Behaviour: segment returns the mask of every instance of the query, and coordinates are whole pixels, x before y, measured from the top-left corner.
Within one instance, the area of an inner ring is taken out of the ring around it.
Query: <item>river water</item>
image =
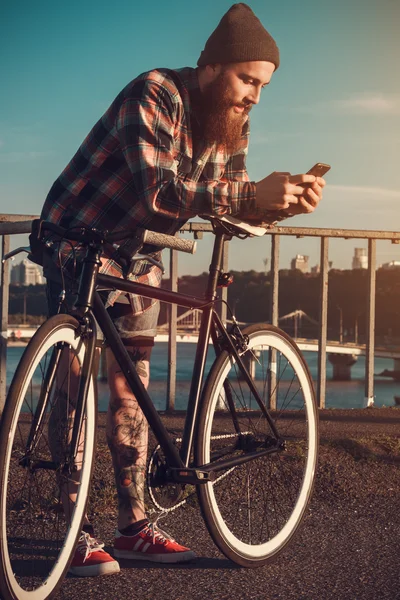
[[[332,366],[327,360],[327,375],[326,408],[360,408],[364,407],[365,385],[365,357],[360,356],[351,371],[352,380],[344,382],[332,381]],[[153,350],[151,365],[151,381],[149,392],[157,409],[162,410],[166,409],[167,351],[167,342],[157,342]],[[186,409],[196,346],[192,343],[177,343],[177,387],[175,403],[175,409]],[[377,407],[395,405],[394,396],[400,396],[400,383],[377,375],[386,369],[393,370],[393,360],[375,357],[374,402]],[[7,351],[7,385],[9,385],[23,352],[24,348],[10,346]],[[99,410],[104,412],[107,408],[108,398],[107,384],[99,382]],[[315,382],[317,375],[317,352],[305,352],[304,354]],[[207,371],[213,360],[213,351],[210,350],[207,362]]]

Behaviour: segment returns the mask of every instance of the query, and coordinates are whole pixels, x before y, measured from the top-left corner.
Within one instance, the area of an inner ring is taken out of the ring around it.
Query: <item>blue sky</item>
[[[252,113],[252,130],[248,166],[250,178],[257,180],[276,170],[304,173],[318,160],[332,165],[323,202],[314,214],[291,219],[287,225],[363,229],[400,230],[400,194],[399,175],[400,153],[400,81],[398,63],[400,52],[400,2],[396,0],[283,0],[279,3],[262,0],[249,0],[249,4],[278,43],[281,54],[281,65]],[[232,2],[224,0],[204,0],[196,4],[181,0],[162,1],[122,0],[112,3],[101,0],[38,1],[15,0],[0,7],[0,213],[38,214],[48,190],[90,129],[122,88],[139,73],[157,67],[194,66],[206,40]],[[263,239],[232,242],[230,268],[263,270],[263,258],[269,255],[269,241]],[[312,265],[318,261],[318,243],[314,240],[287,238],[283,241],[281,267],[287,267],[295,253],[308,254]],[[359,242],[331,241],[331,259],[337,268],[350,268],[354,246],[363,246]],[[210,241],[207,237],[195,257],[181,257],[181,272],[198,273],[208,268]],[[400,247],[381,242],[378,246],[378,263],[400,258]]]

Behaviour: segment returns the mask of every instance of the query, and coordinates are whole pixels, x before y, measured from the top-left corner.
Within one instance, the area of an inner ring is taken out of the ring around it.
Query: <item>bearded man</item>
[[[75,155],[52,187],[44,205],[41,217],[67,228],[87,226],[110,231],[117,229],[139,227],[174,235],[188,219],[202,214],[235,216],[245,221],[273,223],[294,214],[314,211],[322,196],[323,179],[304,174],[292,176],[275,172],[258,182],[249,181],[245,163],[249,134],[249,110],[259,102],[262,89],[268,84],[279,65],[279,52],[276,43],[247,5],[240,3],[231,7],[208,40],[198,62],[198,68],[157,69],[141,74],[124,88],[90,132]],[[185,561],[194,558],[194,553],[159,530],[153,535],[145,513],[144,500],[144,484],[147,444],[147,425],[134,397],[113,356],[108,349],[107,362],[111,397],[108,412],[107,437],[113,460],[119,505],[113,556],[167,562]],[[114,292],[105,302],[120,335],[132,356],[144,385],[149,383],[149,361],[155,335],[159,308],[158,302],[127,295],[116,297]],[[119,563],[103,550],[94,537],[93,529],[87,520],[70,571],[80,576],[118,573]],[[50,260],[44,268],[48,283],[49,312],[57,313],[60,288],[59,264]],[[161,280],[160,267],[147,263],[137,263],[131,277],[157,287]],[[109,248],[103,259],[102,272],[122,277],[122,269],[117,250]],[[61,261],[66,270],[74,259],[69,247],[61,247]],[[144,251],[159,260],[160,249],[146,247]],[[68,292],[71,300],[74,292],[72,280]]]

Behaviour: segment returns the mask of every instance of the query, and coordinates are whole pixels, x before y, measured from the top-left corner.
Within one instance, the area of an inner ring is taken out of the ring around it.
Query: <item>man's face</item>
[[[203,91],[203,122],[205,137],[209,142],[215,142],[220,146],[224,146],[229,152],[233,152],[237,149],[241,136],[243,126],[247,119],[247,116],[253,105],[259,102],[261,91],[270,81],[275,67],[273,63],[262,61],[252,61],[213,66],[212,78]]]

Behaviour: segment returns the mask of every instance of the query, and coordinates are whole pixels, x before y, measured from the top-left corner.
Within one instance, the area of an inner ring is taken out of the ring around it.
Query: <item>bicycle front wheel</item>
[[[269,561],[288,544],[302,520],[311,496],[316,471],[318,448],[318,419],[312,380],[305,361],[296,345],[284,332],[272,326],[262,324],[243,329],[243,334],[248,336],[248,344],[240,353],[257,392],[245,380],[232,353],[225,351],[218,357],[210,371],[204,390],[198,430],[196,460],[197,466],[219,461],[244,459],[241,464],[228,465],[214,474],[214,480],[197,486],[200,505],[208,529],[215,543],[228,558],[244,567],[258,567]],[[249,452],[254,456],[246,463],[244,456]],[[271,419],[270,423],[263,408],[267,409]],[[257,403],[256,392],[262,406]]]
[[[75,405],[80,379],[84,376],[82,366],[87,349],[81,337],[79,323],[70,315],[56,315],[40,327],[26,348],[12,381],[2,419],[0,433],[0,587],[2,599],[43,600],[54,596],[66,573],[84,517],[95,449],[97,408],[95,404],[95,382],[91,375],[82,425],[78,438],[78,453],[72,458],[69,445],[75,412]]]

